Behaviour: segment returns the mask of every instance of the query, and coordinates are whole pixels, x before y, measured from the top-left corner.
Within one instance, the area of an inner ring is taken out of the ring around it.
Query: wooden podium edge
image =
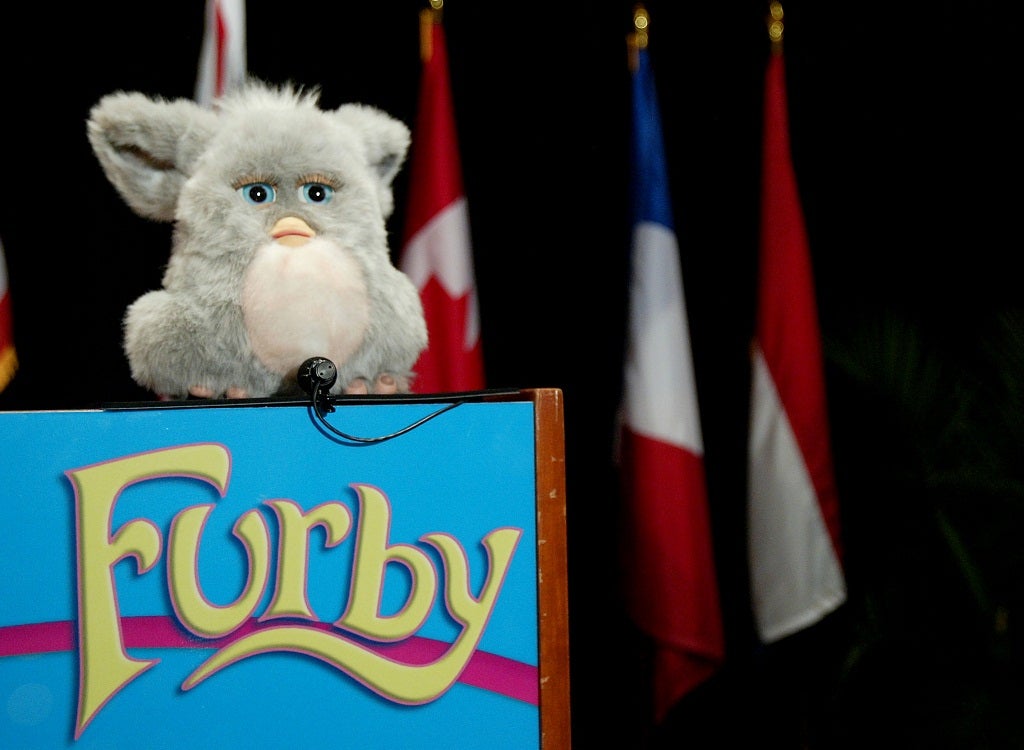
[[[568,573],[566,549],[566,497],[563,395],[561,389],[527,389],[522,392],[534,402],[535,434],[538,598],[539,656],[541,746],[544,750],[566,750],[571,747],[568,594]]]

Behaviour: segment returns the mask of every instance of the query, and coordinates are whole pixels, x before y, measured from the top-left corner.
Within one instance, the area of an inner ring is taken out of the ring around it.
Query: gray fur
[[[253,80],[241,91],[220,101],[212,111],[184,98],[171,101],[128,92],[107,94],[93,107],[87,125],[88,140],[108,179],[135,213],[148,219],[174,223],[172,247],[160,289],[144,294],[129,306],[124,317],[124,348],[135,382],[166,398],[184,398],[191,392],[258,397],[296,393],[295,370],[308,357],[327,356],[339,367],[335,394],[362,377],[372,386],[382,373],[395,376],[401,393],[409,390],[413,366],[428,340],[419,294],[409,278],[391,263],[385,222],[393,210],[392,183],[407,154],[411,134],[404,124],[371,106],[347,103],[330,112],[319,108],[319,91],[273,86]],[[316,238],[301,246],[284,248],[270,236],[271,227],[284,216],[298,217],[316,232]],[[276,202],[252,205],[238,192],[240,183],[267,182],[276,188]],[[302,202],[300,184],[327,180],[336,187],[332,201],[324,203]]]

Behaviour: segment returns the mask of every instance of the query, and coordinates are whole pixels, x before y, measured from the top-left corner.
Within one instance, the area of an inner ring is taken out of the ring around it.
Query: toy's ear
[[[405,124],[377,108],[363,104],[344,104],[335,111],[337,117],[360,135],[365,151],[367,162],[377,175],[379,182],[378,190],[382,212],[385,218],[393,212],[394,204],[391,186],[404,161],[411,142],[411,132]]]
[[[216,127],[216,115],[190,100],[180,99],[172,101],[148,97],[138,92],[117,92],[104,97],[92,108],[87,124],[88,139],[107,177],[127,204],[139,215],[159,221],[173,221],[179,194]]]

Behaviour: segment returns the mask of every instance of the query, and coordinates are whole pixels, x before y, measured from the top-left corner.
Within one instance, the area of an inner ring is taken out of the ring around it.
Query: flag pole
[[[628,64],[630,72],[635,73],[639,67],[639,50],[647,48],[648,38],[647,30],[649,26],[649,15],[643,4],[639,3],[634,8],[633,18],[634,32],[627,35],[627,44],[629,56]]]
[[[429,0],[429,7],[420,11],[420,51],[421,61],[425,64],[431,60],[433,53],[433,41],[432,26],[442,21],[443,0]]]
[[[782,50],[784,27],[783,19],[784,13],[782,5],[778,0],[773,0],[769,6],[769,16],[767,20],[768,35],[771,41],[772,52],[777,54]]]

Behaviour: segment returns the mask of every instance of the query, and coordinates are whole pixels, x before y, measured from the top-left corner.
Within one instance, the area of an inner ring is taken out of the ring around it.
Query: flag
[[[13,335],[12,305],[10,297],[4,250],[2,242],[0,242],[0,391],[4,390],[14,375],[17,368],[17,361]]]
[[[839,510],[829,436],[823,362],[809,248],[790,150],[782,45],[776,43],[766,71],[765,85],[758,293],[755,336],[752,349],[750,434],[748,452],[748,544],[754,617],[758,635],[764,643],[772,643],[818,621],[846,601],[839,532]]]
[[[479,390],[485,383],[474,267],[471,247],[467,200],[464,193],[449,76],[446,43],[439,10],[425,9],[421,14],[421,49],[422,65],[418,105],[412,146],[409,193],[400,266],[420,291],[430,342],[414,367],[413,391],[422,393]]]
[[[245,81],[247,64],[246,39],[246,17],[244,0],[207,0],[205,12],[205,27],[200,56],[195,96],[195,100],[203,106],[210,107],[215,99],[242,85]]]
[[[633,50],[632,92],[633,96],[632,169],[633,219],[627,353],[625,362],[619,461],[624,485],[623,562],[626,606],[633,621],[654,643],[654,720],[661,721],[676,702],[721,667],[725,648],[705,479],[703,443],[679,255],[669,197],[667,170],[653,72],[645,46]]]

